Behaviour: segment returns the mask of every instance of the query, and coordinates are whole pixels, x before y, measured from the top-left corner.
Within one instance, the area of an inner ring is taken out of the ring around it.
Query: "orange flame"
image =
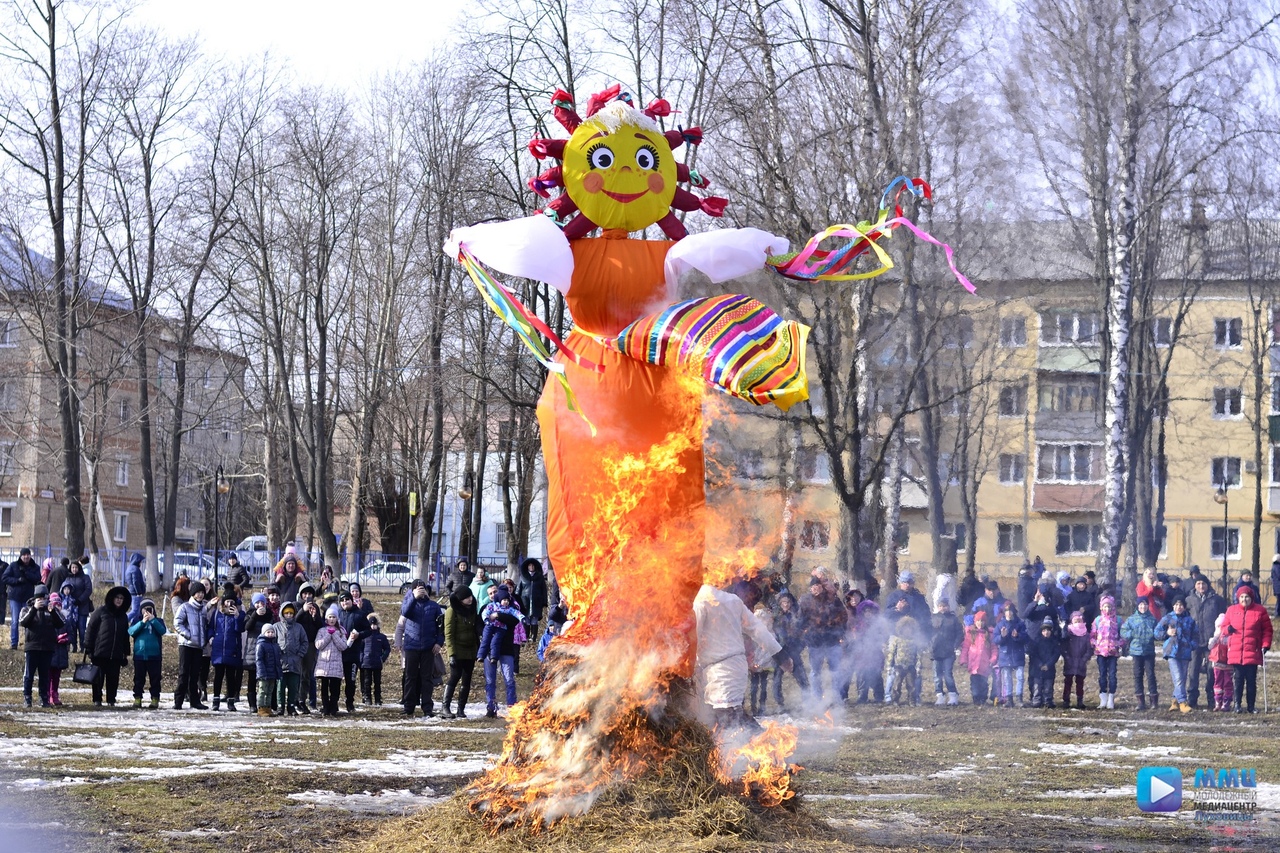
[[[727,784],[733,784],[736,779],[743,795],[752,798],[765,807],[775,807],[794,797],[794,791],[790,789],[791,776],[802,768],[786,761],[794,752],[797,741],[797,730],[792,726],[785,726],[769,720],[764,725],[764,729],[744,745],[729,753],[723,754],[717,776]]]
[[[495,832],[507,826],[542,827],[585,812],[608,785],[631,780],[660,767],[684,747],[678,728],[664,723],[674,680],[691,677],[694,652],[692,602],[706,574],[718,582],[765,566],[765,556],[747,547],[704,567],[704,506],[702,500],[702,382],[697,376],[681,376],[666,385],[676,387],[678,422],[665,438],[642,451],[612,450],[607,433],[602,431],[603,479],[591,487],[592,508],[571,559],[556,569],[562,595],[575,621],[550,647],[532,696],[512,711],[499,763],[471,787],[471,808]],[[767,806],[788,800],[791,768],[784,762],[795,746],[795,731],[771,726],[723,771],[726,782],[740,777],[742,792]],[[731,768],[740,757],[744,771],[736,777]]]

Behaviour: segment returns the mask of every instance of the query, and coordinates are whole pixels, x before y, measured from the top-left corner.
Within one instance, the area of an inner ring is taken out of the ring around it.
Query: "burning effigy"
[[[587,812],[602,795],[621,785],[695,759],[722,796],[740,797],[765,810],[790,802],[796,730],[774,723],[732,741],[701,722],[695,667],[694,599],[703,583],[722,583],[765,562],[747,553],[710,565],[704,558],[706,522],[703,452],[703,397],[706,386],[752,403],[786,408],[808,396],[805,362],[807,328],[741,293],[681,300],[681,276],[694,269],[716,284],[767,268],[801,280],[860,278],[893,266],[878,240],[903,225],[932,241],[901,215],[887,216],[892,191],[928,194],[927,183],[900,179],[886,192],[877,223],[830,228],[793,254],[786,239],[749,227],[688,235],[676,211],[723,215],[726,199],[699,197],[679,184],[705,189],[709,181],[675,157],[677,148],[702,142],[700,128],[661,128],[672,108],[662,99],[638,110],[618,85],[591,97],[582,116],[565,91],[552,96],[553,113],[570,135],[567,139],[534,139],[528,146],[534,157],[558,161],[528,183],[550,203],[534,217],[455,229],[445,250],[462,263],[485,298],[550,372],[537,408],[548,484],[547,547],[572,624],[550,647],[531,697],[513,709],[501,757],[491,770],[468,789],[469,808],[491,832],[510,827],[542,828]],[[489,271],[547,282],[562,292],[575,326],[563,341]],[[878,271],[851,273],[856,258],[871,251],[881,261]],[[667,239],[634,239],[631,235],[656,225]]]

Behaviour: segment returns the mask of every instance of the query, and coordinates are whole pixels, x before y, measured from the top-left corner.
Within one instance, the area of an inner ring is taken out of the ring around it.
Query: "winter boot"
[[[1104,693],[1099,693],[1099,700],[1098,709],[1103,710],[1107,708],[1107,704],[1108,694]]]
[[[456,717],[460,719],[465,719],[468,717],[465,713],[465,706],[463,702],[459,701],[458,705],[458,709],[456,713]]]
[[[944,694],[940,692],[936,693],[935,705],[941,706],[945,704],[946,700]]]
[[[1144,695],[1136,695],[1136,706],[1138,711],[1145,711],[1147,707],[1146,704]]]
[[[955,706],[959,704],[958,698],[958,694],[955,692],[950,692],[947,696],[947,706]]]
[[[231,712],[235,712],[237,710],[235,706],[235,701],[230,698],[226,698],[225,703],[226,709]]]
[[[1171,711],[1179,711],[1179,703],[1175,700],[1171,704],[1168,710]]]
[[[220,697],[215,696],[212,701],[212,709],[215,711],[220,711],[221,701]]]
[[[133,709],[142,709],[142,698],[135,698],[133,701]]]
[[[1190,713],[1193,709],[1189,703],[1185,702],[1180,702],[1178,705],[1180,712],[1184,714]]]
[[[1115,709],[1115,693],[1107,693],[1107,707],[1110,711]]]
[[[27,709],[32,707],[32,695],[28,694],[24,696],[24,705]]]
[[[1158,693],[1153,692],[1149,694],[1147,704],[1148,709],[1154,711],[1158,710],[1159,704],[1159,698]]]
[[[310,710],[307,704],[304,702],[298,704],[298,711],[303,715],[310,715]]]
[[[160,704],[158,699],[152,699],[149,704],[149,709],[154,710],[158,710]]]
[[[258,715],[264,717],[273,717],[274,715],[272,711],[268,708],[264,707],[260,707],[257,712]]]

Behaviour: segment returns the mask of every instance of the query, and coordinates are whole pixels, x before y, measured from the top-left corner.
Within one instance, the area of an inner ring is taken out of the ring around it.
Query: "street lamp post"
[[[1229,501],[1225,483],[1214,494],[1214,501],[1223,506],[1222,567],[1222,595],[1226,598],[1229,581],[1228,576],[1228,561],[1229,542],[1228,513]]]
[[[223,466],[219,464],[216,469],[215,473],[213,546],[214,554],[214,577],[217,578],[220,555],[220,502],[221,496],[229,492],[230,485],[224,474]]]

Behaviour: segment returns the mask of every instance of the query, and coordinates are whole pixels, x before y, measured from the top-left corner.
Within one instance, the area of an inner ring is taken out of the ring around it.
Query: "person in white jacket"
[[[774,656],[782,647],[767,628],[736,595],[704,583],[693,601],[698,645],[695,666],[697,685],[704,702],[713,709],[717,726],[741,725],[758,726],[742,709],[749,681],[748,662],[748,642],[755,646],[753,653],[760,659]]]

